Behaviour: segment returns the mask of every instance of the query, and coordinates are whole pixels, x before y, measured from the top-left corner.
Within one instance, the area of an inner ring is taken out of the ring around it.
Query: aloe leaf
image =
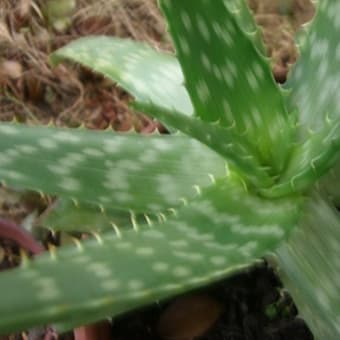
[[[132,228],[134,223],[143,224],[147,224],[149,216],[150,215],[136,214],[131,211],[104,208],[103,206],[66,199],[58,199],[39,219],[37,223],[55,231],[78,232],[88,232],[92,233],[118,230],[119,233],[120,228]]]
[[[233,14],[224,1],[186,0],[161,0],[160,4],[166,16],[177,51],[177,56],[184,74],[186,87],[188,91],[196,113],[201,119],[208,121],[219,121],[222,126],[231,126],[236,125],[237,130],[249,143],[253,143],[258,151],[258,156],[262,163],[271,167],[274,174],[278,173],[283,167],[290,149],[291,129],[281,93],[273,78],[268,61],[258,51],[247,34],[243,32]]]
[[[339,292],[340,286],[339,262],[340,252],[340,219],[339,212],[335,211],[327,202],[319,197],[315,197],[309,204],[306,214],[301,224],[292,234],[288,242],[279,248],[277,252],[279,268],[284,285],[288,288],[302,316],[312,331],[316,340],[331,339],[340,339],[340,326],[339,322],[340,304]]]
[[[324,127],[324,129],[318,132],[313,133],[306,142],[297,144],[293,151],[290,159],[288,163],[287,168],[276,185],[262,191],[267,196],[280,196],[292,192],[305,191],[310,189],[311,185],[335,165],[336,161],[340,159],[340,119],[337,119],[337,121]]]
[[[338,14],[340,9],[339,4],[336,0],[324,0],[317,4],[317,10],[315,18],[311,24],[307,35],[301,48],[301,55],[296,64],[292,70],[287,86],[291,91],[287,101],[292,109],[298,109],[300,116],[300,139],[304,140],[309,138],[310,131],[319,132],[334,121],[340,118],[340,103],[338,99],[338,95],[340,88],[340,53],[339,26]]]
[[[236,168],[239,173],[244,176],[244,179],[248,181],[253,185],[257,187],[265,187],[270,185],[274,182],[267,173],[267,167],[263,167],[255,156],[256,152],[251,144],[250,144],[240,136],[234,128],[226,128],[217,123],[213,123],[205,122],[195,117],[189,117],[174,111],[159,110],[151,104],[147,104],[135,102],[133,107],[160,120],[166,124],[190,136],[208,146],[213,150],[225,158],[228,162],[229,167]]]
[[[183,84],[184,80],[180,66],[175,57],[169,54],[160,52],[153,49],[145,44],[126,39],[122,39],[104,36],[96,36],[82,38],[74,41],[53,53],[50,57],[51,63],[56,64],[64,59],[68,59],[79,63],[99,72],[117,83],[133,95],[135,99],[141,102],[151,102],[155,107],[170,109],[174,109],[184,114],[192,115],[193,108],[188,94]]]
[[[134,134],[122,134],[111,132],[90,131],[77,129],[65,129],[34,127],[20,125],[0,124],[0,179],[10,186],[38,190],[48,193],[99,204],[105,207],[118,209],[133,210],[137,212],[159,211],[179,204],[182,197],[190,198],[196,194],[195,185],[204,186],[211,183],[210,177],[225,175],[225,162],[216,154],[201,144],[184,136],[174,135],[162,135],[145,136]]]
[[[92,240],[75,247],[67,247],[39,257],[35,261],[26,263],[21,268],[5,272],[1,275],[0,286],[0,332],[4,333],[37,325],[51,323],[75,325],[96,320],[121,313],[135,307],[183,292],[229,275],[249,264],[253,263],[255,258],[276,247],[287,235],[295,225],[299,214],[299,199],[293,197],[269,201],[246,192],[242,184],[231,178],[217,180],[216,184],[202,190],[200,195],[180,208],[171,215],[165,216],[163,223],[147,230],[135,228],[135,230],[122,233],[121,238],[108,233],[96,241]]]
[[[299,133],[298,146],[296,146],[287,169],[281,179],[279,185],[272,191],[283,192],[288,191],[288,180],[295,188],[305,189],[334,165],[340,156],[340,125],[339,104],[337,98],[337,94],[340,88],[339,75],[340,52],[338,36],[339,23],[336,13],[340,8],[336,1],[325,0],[317,4],[317,13],[301,46],[301,56],[293,69],[287,86],[290,94],[286,99],[291,109],[299,110],[299,124],[297,128]],[[330,176],[326,176],[327,180],[332,182]],[[333,189],[333,196],[337,195]]]

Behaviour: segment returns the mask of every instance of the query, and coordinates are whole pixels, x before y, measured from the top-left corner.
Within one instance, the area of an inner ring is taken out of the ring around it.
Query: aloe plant
[[[338,4],[335,0],[323,0],[317,7],[317,13],[305,36],[300,59],[292,70],[287,84],[282,88],[275,83],[258,31],[244,0],[215,1],[199,0],[159,0],[176,49],[176,55],[161,53],[141,43],[109,37],[90,37],[77,40],[55,52],[50,59],[54,64],[66,59],[85,65],[113,80],[133,95],[135,108],[158,119],[173,130],[171,135],[104,132],[2,123],[0,127],[0,177],[8,186],[33,189],[59,196],[54,212],[43,223],[54,229],[94,231],[94,239],[59,248],[30,261],[25,259],[20,268],[0,274],[0,331],[4,333],[41,324],[53,323],[62,330],[116,315],[132,309],[218,280],[250,266],[263,256],[276,252],[282,276],[298,304],[301,312],[319,339],[338,339],[340,331],[337,325],[340,305],[337,293],[340,284],[337,261],[340,221],[333,204],[339,200],[337,161],[340,157],[340,119],[336,94],[340,86],[340,68]]]

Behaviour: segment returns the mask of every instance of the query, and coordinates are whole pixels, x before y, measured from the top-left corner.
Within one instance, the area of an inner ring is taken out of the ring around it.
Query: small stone
[[[212,298],[206,295],[193,295],[189,296],[184,296],[177,299],[166,308],[161,315],[158,326],[158,332],[162,339],[167,340],[190,340],[203,335],[215,324],[222,312],[222,305]]]
[[[93,339],[104,340],[108,340],[112,338],[111,331],[111,324],[107,321],[102,321],[94,324],[83,326],[75,329],[74,331],[75,339],[80,340],[89,340]]]
[[[7,60],[5,61],[3,61],[0,66],[0,75],[2,75],[11,79],[15,79],[20,78],[23,72],[22,67],[22,66],[19,62],[15,61]]]

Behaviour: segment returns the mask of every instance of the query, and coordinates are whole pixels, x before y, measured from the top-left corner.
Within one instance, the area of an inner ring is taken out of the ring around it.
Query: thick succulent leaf
[[[228,164],[231,168],[236,168],[238,173],[242,175],[249,182],[257,187],[265,187],[270,185],[274,182],[269,176],[267,172],[268,168],[261,165],[255,155],[256,152],[251,144],[246,141],[243,137],[237,133],[234,128],[226,128],[217,123],[213,123],[205,122],[195,117],[189,117],[174,111],[163,110],[159,110],[151,104],[150,105],[134,102],[133,107],[160,120],[166,124],[190,136],[208,146],[227,160]]]
[[[244,138],[255,145],[261,162],[272,167],[273,174],[279,172],[283,167],[289,150],[291,135],[291,129],[281,93],[273,78],[268,61],[260,54],[248,36],[241,29],[236,18],[224,1],[188,0],[161,0],[160,4],[168,20],[170,31],[177,49],[177,55],[184,74],[186,86],[192,101],[196,114],[205,121],[219,121],[222,126],[231,126],[235,125],[238,132],[244,135]]]
[[[109,233],[96,241],[89,241],[78,247],[65,247],[50,255],[46,254],[27,264],[21,268],[2,273],[0,283],[0,332],[6,332],[52,322],[72,326],[120,313],[143,304],[152,302],[216,280],[234,272],[253,262],[255,258],[276,247],[287,235],[295,224],[299,214],[299,199],[292,197],[288,199],[266,200],[247,193],[242,184],[229,178],[218,180],[216,184],[202,190],[201,194],[168,216],[164,216],[164,222],[160,225],[155,224],[147,230],[143,229],[124,232],[120,238]]]
[[[50,58],[54,65],[66,58],[86,66],[104,75],[120,85],[135,97],[139,102],[150,102],[157,107],[169,109],[173,108],[182,113],[190,115],[193,113],[193,108],[189,97],[183,83],[184,82],[182,72],[179,64],[175,57],[169,54],[158,52],[145,44],[126,39],[122,39],[105,36],[97,36],[82,38],[74,41],[53,53]]]
[[[306,142],[298,144],[294,149],[288,164],[287,168],[276,185],[268,189],[264,189],[263,192],[266,196],[279,196],[287,194],[291,192],[296,192],[310,189],[312,184],[334,166],[336,162],[340,157],[340,118],[337,121],[324,127],[324,129],[318,132],[311,134],[309,138]]]
[[[300,138],[304,140],[309,138],[310,131],[320,131],[326,126],[336,119],[340,119],[340,101],[338,100],[340,87],[340,23],[339,19],[340,3],[336,0],[322,0],[317,6],[317,13],[310,27],[309,31],[301,48],[301,55],[291,73],[290,79],[286,86],[291,89],[291,93],[288,98],[288,102],[292,110],[297,108],[300,113]]]
[[[309,203],[306,215],[301,224],[292,234],[287,244],[281,246],[277,252],[279,268],[284,285],[289,289],[299,311],[307,322],[317,340],[340,339],[340,299],[339,295],[340,285],[340,272],[339,268],[340,246],[340,219],[339,212],[335,211],[327,202],[319,198],[315,198]]]
[[[86,202],[86,203],[63,198],[64,199],[58,199],[38,220],[38,224],[56,231],[79,232],[100,232],[116,230],[119,232],[120,228],[132,228],[134,223],[143,224],[147,224],[147,219],[151,216],[142,214],[136,214],[131,211],[120,210],[109,208],[105,208],[102,206]]]
[[[137,212],[156,211],[178,205],[182,197],[190,198],[196,194],[194,185],[204,186],[211,183],[209,176],[224,176],[226,170],[224,161],[216,154],[201,144],[184,136],[174,135],[162,135],[145,136],[134,134],[123,134],[75,129],[65,129],[34,127],[20,125],[0,124],[0,179],[11,186],[37,190],[70,198],[96,203],[109,208],[130,209]]]

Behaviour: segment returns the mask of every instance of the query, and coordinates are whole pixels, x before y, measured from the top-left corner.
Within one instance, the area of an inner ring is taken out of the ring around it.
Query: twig
[[[20,246],[34,254],[38,254],[44,251],[44,249],[41,244],[38,243],[30,234],[13,222],[2,218],[0,218],[0,238],[5,238],[17,242]]]

